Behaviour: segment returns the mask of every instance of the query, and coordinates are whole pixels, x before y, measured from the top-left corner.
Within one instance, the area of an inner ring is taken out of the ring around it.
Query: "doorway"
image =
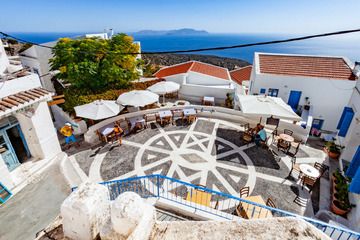
[[[31,156],[25,140],[22,132],[19,125],[15,125],[8,129],[6,131],[7,134],[13,149],[17,158],[20,163],[23,163],[28,160]]]
[[[300,91],[291,91],[290,94],[288,102],[288,106],[289,104],[296,113],[298,106],[301,96],[302,92]]]

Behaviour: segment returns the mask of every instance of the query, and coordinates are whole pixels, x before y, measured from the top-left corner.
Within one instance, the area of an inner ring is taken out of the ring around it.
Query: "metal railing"
[[[249,219],[254,218],[281,217],[293,217],[302,219],[312,224],[332,238],[337,240],[350,239],[360,240],[360,233],[355,232],[341,227],[335,226],[310,218],[260,204],[224,193],[212,190],[202,186],[192,184],[175,179],[160,175],[149,175],[99,183],[109,188],[110,200],[114,200],[118,196],[124,192],[130,191],[135,192],[143,198],[157,198],[172,202],[189,209],[193,209],[199,213],[209,214],[225,220],[233,220],[241,217]]]

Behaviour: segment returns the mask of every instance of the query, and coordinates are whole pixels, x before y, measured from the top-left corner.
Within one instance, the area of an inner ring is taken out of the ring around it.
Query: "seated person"
[[[256,125],[257,126],[252,129],[250,129],[250,134],[255,135],[260,131],[262,125],[259,123]]]
[[[119,141],[120,146],[122,143],[122,137],[123,131],[118,124],[115,124],[113,130],[114,136],[116,141]]]
[[[265,127],[260,125],[260,129],[257,133],[255,137],[255,143],[257,146],[261,146],[260,145],[261,142],[265,142],[267,137],[266,132],[264,129],[264,128]]]

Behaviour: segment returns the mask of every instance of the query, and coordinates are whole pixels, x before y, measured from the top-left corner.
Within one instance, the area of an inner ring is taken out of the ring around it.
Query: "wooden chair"
[[[293,132],[293,131],[288,129],[284,129],[284,133],[288,135],[292,136]]]
[[[287,152],[286,153],[288,156],[292,157],[296,157],[297,152],[298,153],[300,145],[300,142],[294,142],[290,144]]]
[[[180,119],[182,120],[182,125],[184,121],[184,115],[182,110],[173,110],[172,113],[172,124],[175,125],[176,125],[176,121]]]
[[[307,205],[308,200],[304,198],[302,198],[298,195],[297,195],[293,202],[302,207],[306,207]]]
[[[310,194],[311,192],[312,191],[315,184],[317,180],[316,178],[312,178],[308,176],[303,176],[302,179],[302,189],[303,189],[304,185],[308,186],[309,192]]]
[[[272,133],[272,144],[273,144],[277,143],[280,138],[278,132],[277,127]]]
[[[298,178],[302,177],[301,176],[301,174],[300,165],[296,163],[296,157],[292,157],[291,161],[292,165],[292,167],[290,171],[288,176],[292,176],[291,175],[294,171],[298,173]]]
[[[290,145],[290,143],[281,139],[279,139],[277,143],[278,150],[280,150],[280,149],[285,152],[288,152]]]
[[[315,169],[319,170],[320,174],[319,178],[321,178],[325,172],[329,170],[329,166],[328,166],[324,164],[318,163],[320,162],[315,162],[314,167]]]
[[[242,137],[243,141],[247,144],[251,143],[253,140],[252,135],[250,133],[246,132],[244,132]]]
[[[269,149],[272,154],[273,155],[275,160],[278,162],[282,161],[281,160],[281,157],[279,155],[276,151],[277,150],[271,149],[271,145],[269,148]]]
[[[196,121],[196,115],[191,115],[187,117],[187,121],[189,125],[190,124]]]
[[[273,207],[271,208],[276,208],[276,206],[273,200],[269,197],[266,202],[266,206]]]
[[[241,126],[244,127],[244,132],[248,132],[250,129],[250,124],[248,123],[244,124]]]
[[[244,198],[249,196],[250,189],[249,186],[247,186],[240,189],[240,198]]]
[[[153,114],[146,114],[144,115],[145,123],[145,127],[148,127],[148,124],[152,123],[156,123],[157,122],[157,118],[155,113]]]
[[[124,135],[128,135],[130,134],[131,126],[130,128],[130,123],[126,120],[120,120],[118,123],[119,127],[123,130]]]

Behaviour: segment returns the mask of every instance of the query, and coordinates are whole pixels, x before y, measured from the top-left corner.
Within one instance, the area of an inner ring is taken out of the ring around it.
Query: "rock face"
[[[201,61],[199,62],[207,63],[222,67],[229,68],[227,69],[232,70],[238,67],[243,67],[251,64],[246,61],[242,60],[233,58],[227,58],[210,55],[185,54],[156,54],[152,55],[142,55],[142,57],[145,62],[149,62],[153,64],[164,66],[168,66],[181,63],[192,60]]]

